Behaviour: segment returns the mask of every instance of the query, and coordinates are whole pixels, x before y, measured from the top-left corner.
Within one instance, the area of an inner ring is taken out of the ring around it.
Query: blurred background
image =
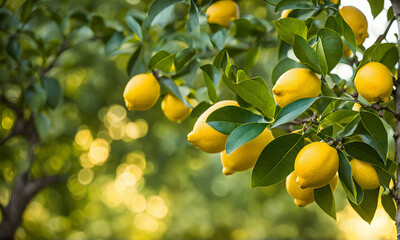
[[[57,66],[48,75],[59,80],[64,92],[64,98],[61,106],[48,112],[52,128],[35,153],[35,163],[32,169],[32,177],[60,174],[66,174],[70,176],[66,184],[53,185],[40,192],[29,204],[23,216],[23,223],[17,231],[16,239],[266,239],[297,238],[314,239],[393,239],[395,235],[395,224],[380,207],[371,225],[364,222],[348,204],[343,190],[339,187],[335,193],[338,217],[336,222],[323,213],[314,203],[304,208],[298,208],[286,191],[284,182],[269,187],[249,189],[251,170],[224,177],[218,154],[206,154],[188,144],[186,136],[191,130],[196,119],[188,118],[180,124],[169,121],[160,109],[160,101],[151,109],[145,112],[128,112],[123,103],[122,93],[129,78],[126,67],[133,50],[127,46],[126,53],[105,57],[104,44],[100,41],[93,41],[75,47],[63,53]],[[77,10],[100,16],[110,25],[123,31],[127,11],[146,12],[152,0],[41,0],[38,4],[67,15]],[[28,143],[23,137],[15,137],[0,148],[0,201],[4,206],[8,203],[15,177],[28,166]],[[262,1],[247,0],[239,2],[242,17],[251,14],[269,20],[278,19],[279,13],[273,13],[273,8]],[[261,76],[269,82],[270,73],[276,62],[276,47],[261,50],[259,60],[251,74]],[[29,22],[30,27],[48,45],[62,33],[43,16]],[[358,0],[356,5],[360,8],[371,22],[370,40],[365,43],[371,45],[385,27],[385,11],[373,22],[367,1]],[[12,129],[16,116],[10,109],[0,107],[0,136],[4,137]],[[161,18],[157,21],[167,24],[180,16],[187,14],[187,7],[177,7],[167,20]],[[22,93],[12,84],[3,89],[9,95],[17,97]],[[22,4],[23,0],[7,1],[7,5],[13,12]],[[152,41],[157,42],[164,32],[156,28]],[[84,39],[87,34],[87,29],[80,29],[76,37]],[[200,70],[194,76],[200,87],[203,81]],[[220,89],[223,99],[234,98],[226,90]],[[351,1],[342,0],[342,5],[352,5]],[[284,131],[276,130],[273,135],[278,136]]]

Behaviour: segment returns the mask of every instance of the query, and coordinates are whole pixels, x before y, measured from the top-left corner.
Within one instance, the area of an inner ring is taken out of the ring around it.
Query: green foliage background
[[[293,200],[285,191],[284,182],[268,187],[250,189],[250,171],[227,177],[222,174],[218,154],[212,155],[203,153],[188,144],[186,136],[194,124],[194,118],[187,119],[180,125],[167,120],[160,108],[160,100],[151,110],[144,112],[126,112],[122,97],[125,85],[131,76],[146,70],[146,64],[129,64],[132,54],[140,48],[141,44],[126,23],[127,12],[142,18],[152,1],[123,0],[41,0],[36,3],[37,11],[24,26],[25,33],[20,33],[15,18],[20,13],[23,0],[3,1],[0,16],[0,23],[7,32],[0,31],[0,92],[11,99],[18,100],[31,79],[53,59],[63,41],[67,39],[72,48],[60,55],[59,64],[48,72],[45,76],[57,79],[61,86],[64,96],[57,108],[38,106],[39,110],[51,120],[50,128],[35,152],[35,161],[31,173],[33,178],[49,175],[66,174],[70,176],[66,184],[53,185],[40,192],[29,205],[24,215],[22,225],[17,231],[16,239],[151,239],[156,238],[169,239],[312,238],[335,238],[339,236],[336,223],[321,212],[315,203],[301,210],[293,204]],[[162,26],[153,26],[144,36],[141,57],[144,63],[148,63],[154,50],[182,48],[184,36],[180,29],[187,21],[188,5],[178,4],[172,11],[157,17],[154,21]],[[28,142],[22,137],[15,137],[0,148],[0,201],[4,206],[8,202],[15,177],[28,168]],[[252,70],[252,76],[262,76],[271,88],[271,72],[276,63],[278,39],[276,31],[258,38],[261,45],[258,61]],[[104,163],[94,164],[88,158],[91,137],[79,139],[77,132],[89,129],[92,139],[104,139],[110,144],[105,147],[108,157]],[[271,6],[261,1],[240,1],[241,16],[251,14],[270,21],[278,17]],[[245,53],[254,39],[245,35],[240,44],[229,52],[240,67],[245,66]],[[0,110],[1,122],[0,136],[5,137],[9,133],[16,116],[10,109],[2,106]],[[194,85],[203,89],[196,93],[199,98],[207,99],[207,92],[202,75],[199,70],[196,74],[187,74],[186,79],[193,78]],[[347,204],[344,191],[336,191],[336,211],[341,211]],[[234,95],[225,88],[219,88],[219,99],[235,99]],[[115,31],[130,36],[121,47],[114,47],[121,37]],[[133,174],[122,174],[127,164],[133,164]],[[10,46],[10,34],[18,39],[18,47]],[[282,129],[274,129],[275,138],[284,133]],[[35,108],[33,100],[24,107]],[[19,61],[10,61],[11,55]],[[206,44],[200,39],[197,44]]]

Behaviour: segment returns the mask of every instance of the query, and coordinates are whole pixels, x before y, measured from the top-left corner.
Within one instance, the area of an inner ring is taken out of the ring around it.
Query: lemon
[[[280,76],[272,90],[275,100],[280,107],[283,107],[290,103],[303,98],[310,98],[319,96],[321,89],[321,82],[317,75],[311,71],[307,69],[303,68],[295,68],[289,70]]]
[[[225,149],[225,145],[228,135],[219,132],[214,129],[206,123],[208,116],[215,110],[228,105],[239,106],[239,105],[236,101],[228,100],[224,100],[226,101],[221,101],[215,104],[209,108],[203,113],[201,115],[195,123],[192,131],[188,135],[188,141],[201,150],[208,153],[217,153],[222,151]]]
[[[206,11],[207,19],[208,23],[213,23],[221,25],[226,27],[230,27],[229,22],[234,20],[235,19],[239,18],[239,7],[236,2],[227,0],[221,0],[223,1],[218,1],[210,5],[208,9]]]
[[[286,9],[282,11],[281,14],[281,18],[287,18],[290,13],[291,11],[292,13],[292,9]]]
[[[180,99],[176,97],[171,94],[166,94],[161,103],[161,108],[167,118],[172,121],[178,122],[178,123],[182,121],[188,117],[191,111],[191,108],[187,107]],[[197,101],[194,99],[189,99],[188,101],[193,107],[197,105]]]
[[[297,155],[295,160],[295,164],[294,168],[298,176],[296,181],[301,188],[319,188],[324,186],[330,182],[333,178],[338,170],[339,162],[339,158],[336,149],[330,146],[324,142],[313,142],[303,147]]]
[[[353,111],[360,111],[360,109],[362,106],[358,103],[354,103],[353,107],[352,108]]]
[[[375,189],[379,187],[380,185],[379,178],[377,173],[375,169],[371,164],[355,159],[354,159],[350,161],[350,163],[354,180],[364,189]]]
[[[357,90],[360,95],[370,103],[379,101],[386,102],[388,101],[393,89],[393,82],[392,75],[390,71],[384,64],[377,62],[369,62],[360,68],[357,73],[355,79],[355,85]]]
[[[147,110],[153,106],[159,98],[160,94],[160,86],[156,78],[151,74],[138,74],[131,78],[127,84],[124,91],[123,95],[125,102],[127,108],[132,111],[134,110],[143,111]]]
[[[286,189],[290,196],[294,197],[294,203],[299,207],[303,207],[313,202],[314,202],[314,188],[309,188],[303,189],[299,187],[296,181],[297,175],[295,171],[293,171],[286,179]],[[337,175],[335,175],[335,177],[329,182],[332,192],[335,191],[336,187],[337,187],[338,179]]]
[[[252,168],[256,163],[258,158],[263,150],[274,138],[271,131],[267,127],[260,135],[248,142],[244,144],[230,154],[228,156],[225,149],[220,155],[220,156],[223,167],[222,173],[226,175],[230,175],[238,171],[243,171]]]
[[[356,40],[357,46],[361,45],[365,40],[368,36],[368,24],[367,20],[365,16],[360,10],[355,7],[351,6],[344,6],[346,7],[342,7],[339,11],[345,21],[350,27],[354,33]]]

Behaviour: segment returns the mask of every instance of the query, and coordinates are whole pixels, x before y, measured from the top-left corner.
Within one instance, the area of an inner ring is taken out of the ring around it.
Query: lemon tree
[[[56,176],[27,180],[34,162],[34,149],[47,141],[56,121],[50,116],[67,105],[71,96],[64,95],[61,81],[48,74],[60,63],[60,56],[74,47],[92,41],[101,41],[101,52],[127,72],[118,95],[127,109],[134,112],[162,110],[165,116],[176,124],[192,120],[194,129],[187,134],[187,147],[208,153],[220,153],[222,174],[228,175],[247,170],[252,171],[249,183],[252,188],[269,186],[286,182],[286,190],[298,207],[316,203],[323,212],[336,219],[336,197],[345,195],[349,204],[368,223],[372,222],[380,198],[384,209],[397,224],[400,234],[400,183],[398,178],[400,159],[400,81],[398,76],[399,58],[398,44],[386,40],[389,29],[394,21],[400,22],[400,2],[393,0],[390,9],[384,10],[384,0],[369,1],[372,16],[385,15],[388,24],[377,39],[369,39],[367,18],[356,6],[342,6],[341,1],[295,0],[266,0],[257,2],[265,11],[257,12],[243,11],[249,1],[218,0],[154,0],[146,7],[121,11],[125,21],[107,21],[103,17],[82,11],[72,12],[65,15],[46,7],[45,1],[26,0],[16,7],[8,1],[1,1],[1,28],[3,69],[6,82],[0,87],[1,104],[15,113],[16,119],[12,129],[1,139],[1,146],[18,134],[28,140],[30,161],[14,180],[15,186],[7,206],[1,207],[4,213],[0,230],[0,238],[12,238],[20,222],[24,209],[35,193],[50,184],[66,178]],[[58,38],[46,41],[32,33],[39,21],[49,18],[53,23],[40,25],[39,29],[50,27],[58,31]],[[350,78],[341,74],[344,65],[351,71]],[[333,193],[339,183],[342,195]],[[64,84],[75,84],[75,78]]]

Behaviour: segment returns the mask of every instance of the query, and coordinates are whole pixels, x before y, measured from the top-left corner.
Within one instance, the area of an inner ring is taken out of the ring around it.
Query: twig
[[[392,188],[390,188],[389,191],[389,196],[393,198],[396,202],[398,204],[400,204],[400,200],[398,196],[396,196],[394,189],[395,191],[395,187]]]
[[[65,41],[60,45],[60,46],[54,58],[48,66],[43,69],[42,70],[39,75],[40,78],[44,77],[47,73],[50,70],[55,66],[57,61],[62,53],[71,47],[69,47],[69,42]]]
[[[392,24],[395,20],[395,17],[392,17],[389,22],[383,34],[378,37],[375,42],[375,44],[377,43],[381,43],[386,37],[387,34]]]
[[[1,146],[6,142],[13,137],[17,135],[15,130],[13,129],[7,136],[0,140],[0,146]]]
[[[158,81],[160,82],[161,80],[161,78],[159,74],[156,70],[153,69],[152,72],[154,76],[157,80]]]

